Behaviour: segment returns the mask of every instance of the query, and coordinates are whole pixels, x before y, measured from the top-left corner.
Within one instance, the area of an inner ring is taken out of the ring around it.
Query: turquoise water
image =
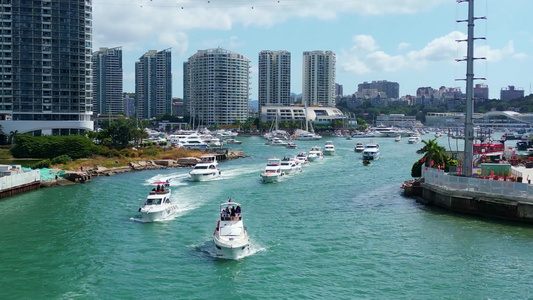
[[[0,200],[0,299],[360,299],[533,299],[533,228],[527,225],[507,223],[455,214],[417,204],[414,200],[401,196],[400,184],[410,178],[411,165],[420,156],[415,153],[423,144],[396,143],[392,138],[373,139],[381,145],[382,159],[363,167],[360,154],[352,150],[359,139],[325,138],[319,141],[299,141],[296,150],[266,146],[261,137],[240,137],[245,142],[238,146],[249,157],[220,163],[222,178],[208,182],[188,182],[188,168],[136,172],[96,178],[87,184],[38,190]],[[252,255],[237,261],[214,258],[212,236],[217,221],[219,205],[230,197],[243,205],[243,217],[251,239]],[[328,139],[335,143],[337,155],[305,167],[302,173],[290,176],[275,184],[261,184],[259,175],[269,157],[307,151],[314,145],[322,146]],[[150,187],[148,183],[167,179],[171,181],[172,198],[181,208],[175,219],[157,223],[141,223],[133,220]],[[446,137],[438,140],[448,148]]]

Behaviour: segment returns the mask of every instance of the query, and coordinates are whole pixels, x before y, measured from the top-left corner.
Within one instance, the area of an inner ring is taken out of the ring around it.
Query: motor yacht
[[[315,146],[311,148],[307,157],[307,159],[311,162],[324,159],[324,155],[321,149],[321,147],[317,146]]]
[[[408,143],[411,144],[415,144],[419,142],[420,138],[421,137],[415,136],[410,136],[408,139]]]
[[[293,174],[297,173],[302,172],[301,165],[301,164],[292,157],[286,156],[281,160],[280,164],[282,172],[287,175]]]
[[[285,147],[287,146],[287,142],[279,138],[275,137],[274,137],[270,139],[265,143],[271,146],[280,146]]]
[[[308,157],[307,159],[308,155],[307,152],[301,152],[295,156],[295,160],[300,163],[300,165],[304,166],[309,164]]]
[[[231,259],[239,259],[249,254],[250,250],[249,239],[246,227],[244,227],[242,217],[242,208],[241,204],[235,202],[231,202],[231,197],[228,201],[220,205],[220,216],[213,237],[216,256],[220,258]]]
[[[291,142],[289,141],[285,147],[289,149],[295,149],[297,148],[297,144],[293,142]]]
[[[150,192],[147,198],[142,207],[138,208],[141,215],[141,221],[146,222],[150,222],[161,221],[167,219],[176,213],[179,207],[170,200],[171,192],[168,181],[166,182],[156,182],[157,188],[153,188]]]
[[[401,134],[398,134],[395,139],[395,142],[401,142]]]
[[[277,158],[271,158],[269,159],[268,159],[265,171],[260,174],[263,183],[270,183],[279,181],[279,180],[284,174],[284,173],[281,169],[281,159]]]
[[[189,172],[191,182],[192,181],[204,181],[212,179],[220,176],[222,171],[218,167],[218,163],[215,155],[204,155],[200,157],[200,161],[195,165],[193,170]]]
[[[354,150],[356,152],[363,152],[364,150],[364,144],[362,142],[358,142],[355,147]]]
[[[365,145],[365,148],[362,154],[363,158],[363,160],[376,160],[380,158],[380,149],[378,144],[373,142]]]
[[[332,141],[326,141],[323,152],[324,155],[329,155],[327,156],[335,155],[335,149],[334,145]]]

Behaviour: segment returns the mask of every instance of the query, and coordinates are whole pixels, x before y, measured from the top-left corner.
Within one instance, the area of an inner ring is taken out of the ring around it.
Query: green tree
[[[432,167],[436,168],[438,166],[445,165],[449,160],[448,156],[446,153],[446,149],[442,146],[438,145],[435,138],[429,141],[423,140],[424,146],[420,149],[415,152],[418,154],[424,154],[422,161],[426,167]]]

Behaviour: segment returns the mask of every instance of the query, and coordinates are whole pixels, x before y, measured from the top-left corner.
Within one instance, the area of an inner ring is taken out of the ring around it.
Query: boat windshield
[[[195,169],[208,169],[208,166],[205,165],[199,166],[198,165],[193,168]]]
[[[160,205],[162,201],[162,198],[151,198],[146,200],[145,205]]]

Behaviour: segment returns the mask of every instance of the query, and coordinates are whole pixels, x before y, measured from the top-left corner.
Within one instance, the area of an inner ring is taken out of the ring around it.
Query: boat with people
[[[308,156],[307,152],[300,152],[295,156],[295,160],[300,163],[301,166],[308,165],[309,163]]]
[[[228,259],[238,259],[244,257],[250,253],[249,237],[246,228],[243,224],[242,211],[242,205],[233,201],[229,198],[227,202],[220,204],[220,217],[213,235],[216,257]]]
[[[327,156],[335,155],[335,147],[332,141],[326,141],[323,152],[324,155],[329,155]]]
[[[307,156],[308,161],[312,162],[324,159],[324,155],[322,151],[321,147],[317,146],[313,146],[310,150]]]
[[[152,189],[146,199],[142,207],[140,207],[138,211],[140,212],[141,216],[141,221],[145,222],[149,222],[162,221],[167,219],[173,215],[178,211],[178,206],[171,201],[171,189],[168,180],[165,182],[156,182],[153,184],[157,184],[157,187]]]
[[[365,148],[362,154],[363,160],[378,160],[380,157],[380,151],[379,144],[372,142],[365,145]]]
[[[356,152],[363,152],[364,150],[364,144],[361,142],[357,142],[355,147],[354,150]]]
[[[284,174],[288,175],[297,173],[302,172],[301,164],[293,157],[287,156],[285,156],[280,162],[281,170]]]
[[[268,159],[267,164],[264,171],[260,175],[263,183],[269,183],[278,182],[280,178],[284,175],[284,173],[281,168],[281,159],[277,158],[272,158]]]
[[[215,155],[209,154],[200,156],[200,160],[189,173],[190,179],[192,181],[204,181],[213,179],[221,175],[221,171],[218,167],[218,163]]]

